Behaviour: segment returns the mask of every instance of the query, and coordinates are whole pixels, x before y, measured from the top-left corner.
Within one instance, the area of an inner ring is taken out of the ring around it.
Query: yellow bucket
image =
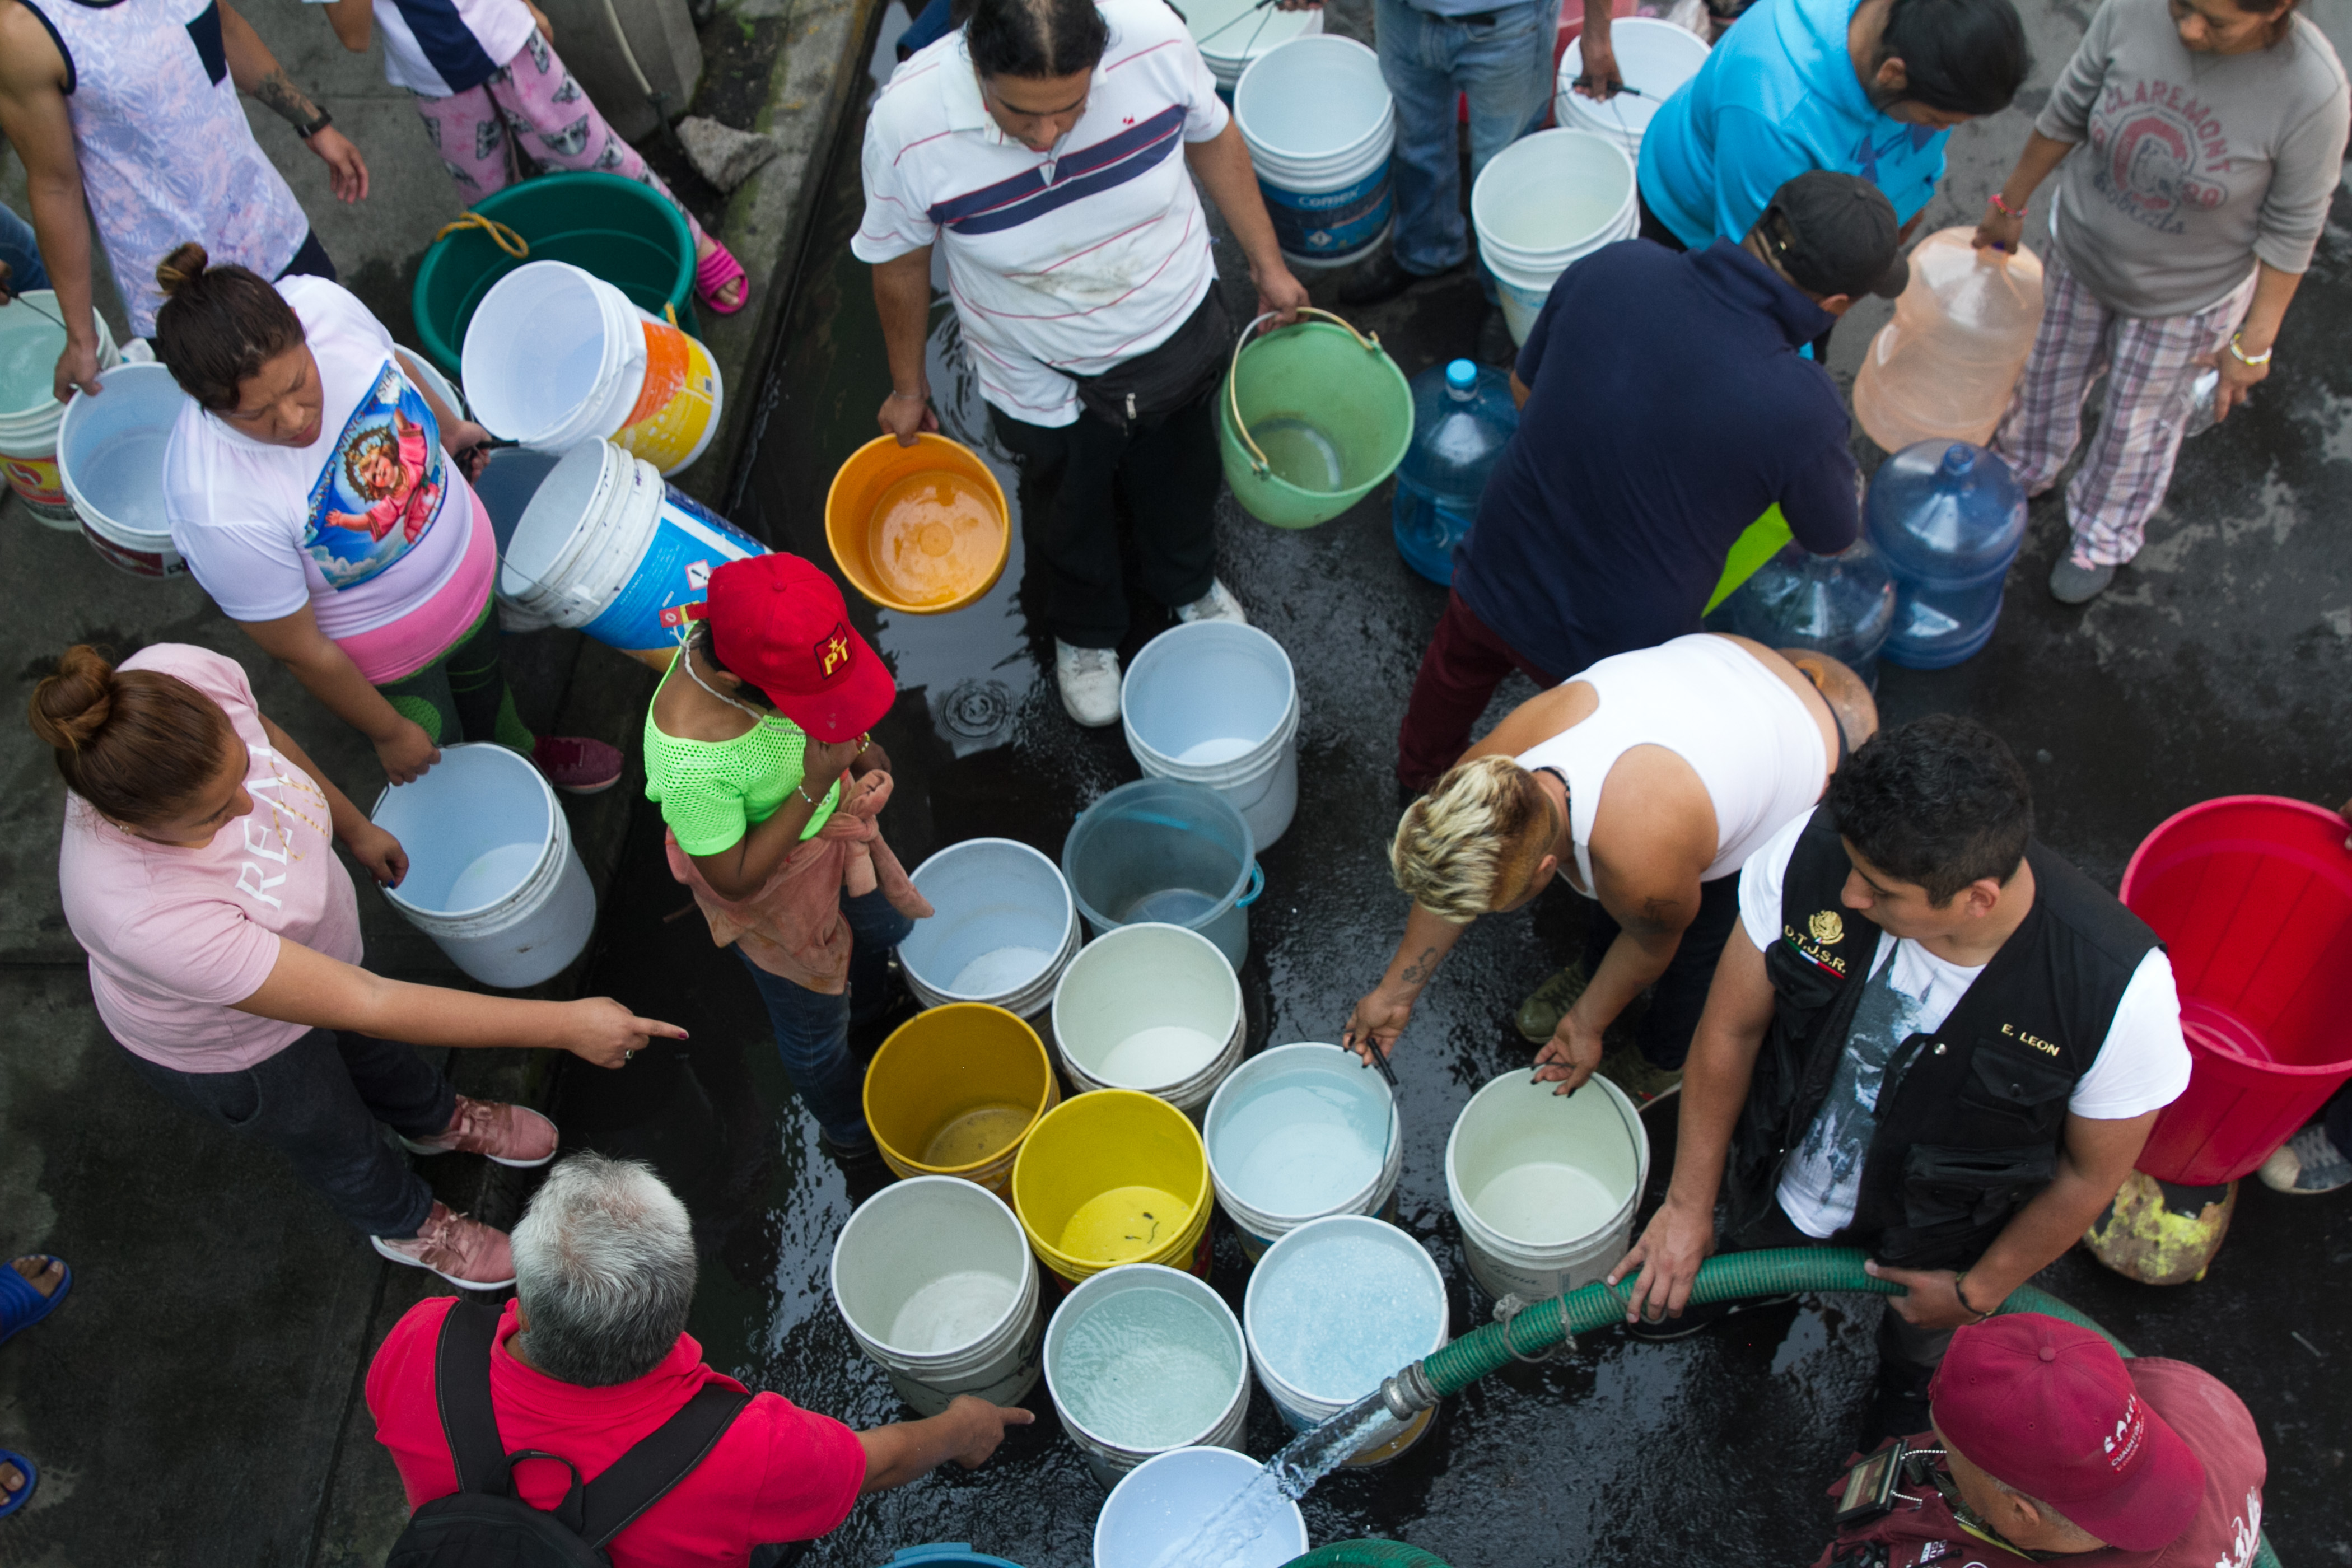
[[[616,446],[653,464],[666,478],[678,472],[700,457],[718,429],[723,406],[722,380],[707,349],[699,341],[669,323],[647,318],[641,322],[647,353],[645,379],[638,397],[620,429],[611,437]]]
[[[926,1010],[897,1029],[878,1049],[866,1073],[863,1098],[866,1119],[887,1163],[899,1177],[937,1174],[965,1178],[1006,1197],[1017,1153],[1044,1115],[1060,1102],[1060,1088],[1043,1041],[1024,1021],[1002,1007],[962,1002]]]
[[[939,614],[961,609],[979,600],[996,584],[1009,558],[1011,533],[1004,495],[992,472],[969,447],[942,436],[924,432],[911,447],[885,436],[865,444],[840,467],[828,491],[824,519],[828,542],[841,572],[864,596],[880,607],[908,614]]]
[[[1199,1272],[1196,1253],[1213,1204],[1205,1150],[1199,1131],[1180,1110],[1153,1096],[1132,1090],[1103,1089],[1079,1095],[1042,1118],[1023,1146],[1013,1171],[1013,1205],[1039,1258],[1060,1278],[1076,1283],[1116,1265],[1146,1261]]]

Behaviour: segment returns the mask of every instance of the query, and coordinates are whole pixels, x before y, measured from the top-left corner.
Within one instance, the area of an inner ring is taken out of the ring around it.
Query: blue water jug
[[[1894,577],[1897,595],[1895,626],[1883,651],[1886,660],[1909,668],[1941,668],[1976,654],[1991,637],[2000,612],[2004,578],[2024,539],[2027,499],[2005,462],[1985,449],[1967,443],[1929,440],[1912,445],[1889,458],[1873,476],[1864,504],[1866,533]]]
[[[1419,574],[1444,586],[1452,581],[1454,546],[1468,538],[1487,479],[1519,422],[1507,373],[1458,358],[1412,380],[1413,437],[1396,475],[1392,508],[1394,541],[1405,563]]]
[[[1896,595],[1893,579],[1879,553],[1866,540],[1859,540],[1846,550],[1834,555],[1815,555],[1792,542],[1769,560],[1727,602],[1731,631],[1775,648],[1809,647],[1840,660],[1875,690],[1878,659],[1895,621]]]

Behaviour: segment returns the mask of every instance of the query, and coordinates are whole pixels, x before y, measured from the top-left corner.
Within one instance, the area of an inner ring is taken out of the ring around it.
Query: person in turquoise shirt
[[[1639,179],[1643,236],[1683,250],[1746,236],[1780,185],[1811,168],[1855,174],[1877,185],[1891,199],[1907,241],[1945,170],[1944,143],[1952,126],[2008,106],[2030,66],[2021,23],[2011,0],[1761,0],[1726,33],[1699,71],[1672,96],[1653,121],[1640,145]]]

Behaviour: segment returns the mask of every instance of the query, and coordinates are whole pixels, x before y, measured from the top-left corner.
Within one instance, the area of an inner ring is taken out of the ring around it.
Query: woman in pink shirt
[[[98,1014],[136,1069],[167,1096],[234,1130],[270,1143],[386,1257],[475,1289],[512,1283],[507,1235],[448,1209],[379,1134],[387,1123],[415,1153],[476,1152],[511,1167],[545,1164],[558,1146],[555,1125],[530,1109],[461,1097],[414,1046],[562,1048],[603,1067],[618,1068],[652,1036],[685,1037],[675,1026],[635,1016],[611,998],[527,1002],[386,980],[363,970],[354,883],[333,851],[338,840],[382,883],[398,885],[409,862],[396,838],[373,825],[257,705],[244,670],[226,657],[192,646],[160,643],[113,667],[90,647],[70,647],[35,691],[29,721],[54,754],[68,790],[58,872],[65,914],[88,959]]]

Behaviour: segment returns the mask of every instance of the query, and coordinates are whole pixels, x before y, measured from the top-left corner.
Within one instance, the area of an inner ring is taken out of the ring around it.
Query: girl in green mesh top
[[[836,1158],[874,1150],[847,1038],[852,1021],[869,1021],[887,1008],[887,957],[918,919],[931,913],[879,835],[874,819],[891,791],[888,757],[867,732],[896,700],[893,676],[849,625],[840,592],[822,571],[797,556],[772,554],[730,563],[711,574],[704,616],[672,664],[649,709],[644,739],[648,797],[662,806],[672,874],[691,889],[719,945],[735,947],[767,1004],[783,1063]]]

